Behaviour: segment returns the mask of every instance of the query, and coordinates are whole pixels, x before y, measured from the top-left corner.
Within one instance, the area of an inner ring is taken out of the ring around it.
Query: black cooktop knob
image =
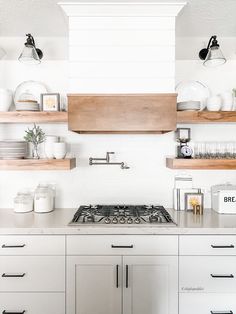
[[[137,216],[134,220],[134,221],[136,224],[140,224],[141,223],[141,219],[138,217]]]
[[[117,224],[118,222],[118,220],[115,216],[112,220],[113,225],[114,224]]]

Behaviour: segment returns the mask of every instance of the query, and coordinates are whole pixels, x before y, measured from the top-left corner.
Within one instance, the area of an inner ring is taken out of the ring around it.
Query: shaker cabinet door
[[[123,295],[124,305],[123,314],[178,314],[178,256],[128,256],[123,259],[124,270],[123,273]]]
[[[121,266],[122,259],[118,256],[68,256],[67,261],[67,314],[121,314],[121,304],[122,300],[121,296],[122,286]]]

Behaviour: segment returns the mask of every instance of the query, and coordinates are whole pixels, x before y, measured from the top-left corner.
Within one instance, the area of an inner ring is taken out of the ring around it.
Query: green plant
[[[33,157],[39,159],[38,149],[38,145],[44,142],[45,140],[45,134],[41,128],[34,123],[34,127],[32,129],[28,128],[29,129],[25,131],[26,135],[24,137],[25,141],[32,144],[33,146]]]

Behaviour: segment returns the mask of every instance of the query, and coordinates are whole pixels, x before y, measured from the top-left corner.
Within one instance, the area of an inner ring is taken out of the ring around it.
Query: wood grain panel
[[[26,111],[22,111],[16,112],[18,111],[14,111],[10,112],[0,112],[0,123],[66,123],[68,119],[68,113],[66,112],[38,112]]]
[[[236,122],[236,112],[234,111],[184,111],[178,111],[177,114],[177,122],[180,123],[191,123],[195,124],[206,123],[217,123],[221,122],[222,123],[231,123]]]
[[[176,94],[149,94],[103,95],[85,95],[75,94],[73,95],[68,95],[69,105],[68,110],[69,108],[69,129],[75,131],[82,133],[97,133],[95,132],[104,133],[130,133],[146,133],[167,132],[176,129]]]
[[[166,161],[166,166],[171,169],[184,169],[203,170],[236,170],[236,159],[183,159],[171,158],[167,158]]]
[[[70,159],[30,159],[8,160],[4,160],[0,159],[0,170],[34,170],[38,171],[45,170],[70,170],[76,167],[76,161],[75,157]]]

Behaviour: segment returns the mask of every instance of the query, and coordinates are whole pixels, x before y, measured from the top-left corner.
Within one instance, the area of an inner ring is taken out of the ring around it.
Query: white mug
[[[66,155],[67,152],[66,143],[60,142],[56,143],[53,143],[53,154],[54,158],[59,159],[64,159]]]
[[[54,158],[53,151],[53,143],[54,143],[58,142],[59,138],[60,137],[54,136],[46,136],[45,142],[44,145],[44,149],[45,155],[48,159],[52,159]]]

